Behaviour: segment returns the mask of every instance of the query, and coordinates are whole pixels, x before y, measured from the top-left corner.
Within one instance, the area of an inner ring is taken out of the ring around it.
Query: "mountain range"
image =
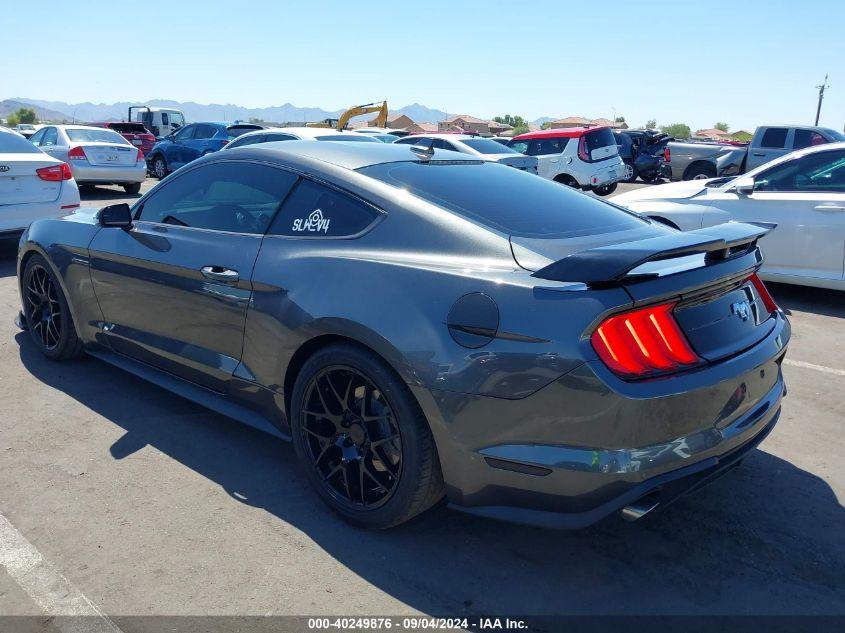
[[[158,99],[148,100],[144,105],[180,109],[189,121],[247,120],[254,119],[277,123],[305,121],[319,121],[326,118],[337,118],[344,110],[329,111],[316,107],[299,107],[289,103],[278,106],[258,108],[249,108],[232,104],[205,104]],[[125,120],[130,105],[140,105],[136,102],[121,102],[110,104],[85,102],[81,104],[17,97],[0,101],[0,117],[5,117],[23,107],[31,107],[35,109],[39,119],[43,121],[75,121],[80,122],[118,120]],[[443,120],[448,116],[446,112],[415,103],[396,109],[391,109],[390,114],[405,114],[416,122],[435,122]],[[538,125],[554,118],[542,117],[531,122]]]

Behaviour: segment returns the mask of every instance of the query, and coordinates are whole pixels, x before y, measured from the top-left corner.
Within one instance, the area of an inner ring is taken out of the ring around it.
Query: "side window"
[[[166,126],[170,125],[169,117],[168,113],[164,112],[161,113],[161,117],[162,125]]]
[[[57,129],[54,127],[46,128],[44,136],[40,146],[55,146],[58,141]]]
[[[226,148],[230,149],[265,142],[267,136],[262,134],[258,134],[256,135],[241,137],[229,143]]]
[[[519,141],[511,141],[507,145],[519,153],[526,154],[528,147],[529,142],[525,140],[521,140]]]
[[[235,162],[219,162],[196,168],[173,180],[159,189],[144,202],[138,219],[142,221],[231,232],[264,234],[276,211],[297,180],[297,176],[289,172],[264,165]]]
[[[175,140],[180,141],[184,141],[193,138],[193,136],[196,126],[190,125],[179,130],[175,135]]]
[[[440,149],[452,151],[459,151],[452,143],[443,139],[435,138],[432,146],[436,149]]]
[[[288,134],[276,133],[270,133],[263,137],[261,142],[287,141],[288,140],[297,140],[296,137]]]
[[[838,193],[845,193],[845,151],[824,151],[810,154],[801,158],[799,162],[798,172],[795,179],[795,191]]]
[[[562,153],[565,143],[561,143],[567,139],[552,138],[547,139],[534,139],[529,142],[528,155],[535,156],[557,154]]]
[[[45,134],[47,128],[43,128],[39,130],[29,138],[30,142],[35,145],[39,145]]]
[[[817,132],[803,129],[795,129],[793,148],[797,150],[812,146],[828,143],[827,139]]]
[[[352,197],[320,184],[306,179],[302,179],[283,205],[269,231],[270,234],[301,237],[342,237],[354,235],[362,231],[375,221],[379,214],[374,208]]]
[[[785,148],[788,129],[786,128],[775,128],[773,127],[766,130],[761,141],[761,147],[779,149]]]
[[[799,168],[799,160],[788,160],[764,171],[755,177],[754,192],[780,192],[795,191],[796,178]]]
[[[404,137],[404,138],[399,139],[394,143],[401,144],[407,144],[412,145],[419,141],[418,140],[417,138]]]

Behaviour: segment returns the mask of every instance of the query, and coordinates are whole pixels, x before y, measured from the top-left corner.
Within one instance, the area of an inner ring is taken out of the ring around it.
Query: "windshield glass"
[[[498,142],[485,138],[474,138],[472,139],[464,139],[461,142],[471,148],[483,154],[518,154],[519,152]]]
[[[0,131],[0,153],[40,153],[42,152],[27,139],[15,133]]]
[[[119,134],[111,130],[103,129],[67,128],[66,133],[69,139],[74,142],[105,142],[125,144],[131,144]]]
[[[398,188],[404,189],[425,200],[506,234],[534,238],[563,238],[590,235],[632,229],[642,226],[646,221],[636,215],[587,195],[582,194],[560,184],[517,169],[493,163],[478,162],[431,161],[417,162],[386,163],[360,168],[359,172]]]

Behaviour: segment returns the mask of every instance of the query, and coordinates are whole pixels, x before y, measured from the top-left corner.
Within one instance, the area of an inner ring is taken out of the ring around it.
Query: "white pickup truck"
[[[845,141],[845,135],[832,129],[814,126],[777,125],[758,126],[750,143],[746,145],[700,142],[669,142],[664,151],[664,165],[662,175],[673,180],[693,180],[736,175],[744,173],[778,157],[799,149],[827,143]]]

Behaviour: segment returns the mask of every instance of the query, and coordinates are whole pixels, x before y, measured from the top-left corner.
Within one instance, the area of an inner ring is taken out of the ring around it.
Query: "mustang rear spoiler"
[[[625,280],[629,273],[644,263],[697,254],[705,254],[705,262],[710,263],[742,255],[756,248],[756,242],[776,227],[776,224],[762,223],[744,223],[731,222],[693,231],[674,233],[648,239],[599,247],[575,253],[557,261],[533,273],[533,277],[560,282],[580,282],[592,286],[611,285]],[[640,275],[634,275],[628,280],[654,278],[657,273]]]

